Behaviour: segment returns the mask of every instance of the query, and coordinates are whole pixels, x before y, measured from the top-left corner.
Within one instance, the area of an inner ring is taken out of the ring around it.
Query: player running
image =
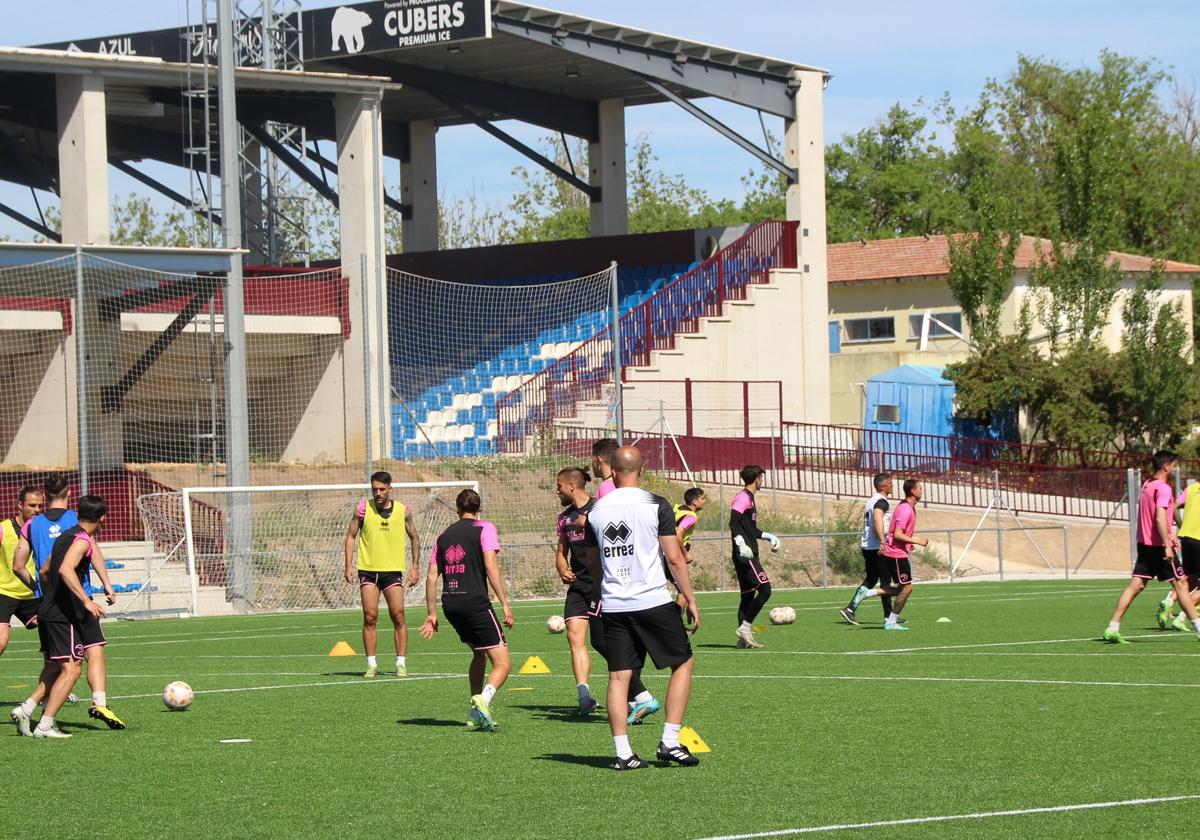
[[[32,735],[36,738],[71,738],[55,726],[55,719],[80,675],[89,632],[87,626],[93,622],[98,626],[104,611],[85,591],[83,583],[95,551],[94,537],[106,519],[107,505],[100,496],[88,495],[79,499],[78,522],[61,533],[55,541],[49,558],[39,573],[42,591],[38,615],[38,626],[44,652],[49,660],[59,663],[58,672],[49,686],[44,710]],[[91,644],[101,646],[105,644],[102,635],[100,641]]]
[[[41,489],[28,484],[19,490],[15,516],[0,523],[0,656],[5,652],[10,639],[12,617],[16,616],[27,629],[35,629],[37,622],[37,603],[34,592],[19,579],[14,571],[14,560],[22,529],[25,523],[42,512],[44,504],[44,495]],[[32,559],[27,559],[26,572],[31,576],[35,570]]]
[[[78,514],[69,508],[70,492],[67,480],[62,474],[52,474],[44,482],[45,511],[25,523],[13,562],[13,571],[39,598],[43,597],[41,586],[41,573],[50,557],[57,538],[65,531],[79,524]],[[99,620],[89,615],[82,623],[84,656],[87,666],[87,680],[92,691],[92,703],[88,711],[90,717],[103,721],[111,730],[123,730],[126,724],[107,706],[107,674],[105,648],[106,640]],[[60,664],[47,656],[35,692],[13,711],[12,716],[23,734],[27,731],[34,708],[46,698],[49,686],[56,676]],[[107,573],[104,557],[99,545],[93,545],[80,575],[84,592],[90,600],[95,593],[89,573],[94,570],[100,579],[107,604],[115,604],[116,597]],[[26,580],[30,558],[38,573]]]
[[[1196,633],[1200,636],[1200,618],[1187,590],[1186,574],[1177,554],[1179,542],[1174,533],[1176,498],[1170,483],[1177,467],[1177,456],[1169,450],[1161,450],[1152,455],[1153,476],[1142,485],[1139,502],[1137,542],[1137,557],[1131,580],[1119,598],[1111,620],[1102,637],[1105,641],[1116,644],[1129,644],[1120,634],[1120,622],[1132,602],[1144,589],[1148,580],[1155,578],[1162,581],[1169,581],[1183,610]]]
[[[731,534],[734,566],[741,592],[738,614],[739,625],[736,632],[738,648],[764,648],[754,635],[752,624],[772,594],[770,581],[760,562],[758,540],[765,540],[770,543],[772,552],[779,552],[780,542],[775,535],[758,529],[755,493],[761,488],[766,471],[758,465],[745,465],[738,473],[745,487],[732,499],[729,525]]]
[[[1182,506],[1183,512],[1178,534],[1184,571],[1187,576],[1190,598],[1194,607],[1200,604],[1200,488],[1200,483],[1192,482],[1179,495],[1176,500],[1177,506]],[[1189,632],[1193,629],[1182,612],[1177,616],[1172,616],[1172,608],[1175,601],[1175,593],[1173,587],[1159,604],[1158,623],[1161,629],[1173,629]]]
[[[347,531],[344,549],[344,576],[347,583],[359,583],[363,615],[363,640],[367,664],[365,679],[378,676],[376,652],[379,603],[381,592],[387,605],[394,632],[397,676],[407,676],[406,659],[408,636],[404,610],[404,588],[413,586],[418,582],[420,541],[409,512],[403,503],[390,499],[392,479],[388,472],[378,471],[371,476],[372,499],[359,501]],[[413,562],[406,581],[405,576],[408,546],[412,542]]]
[[[588,716],[599,706],[590,692],[590,658],[587,647],[588,635],[593,646],[602,657],[606,656],[599,590],[587,566],[585,544],[586,518],[596,501],[587,494],[585,488],[590,476],[584,468],[568,467],[559,471],[556,480],[556,489],[560,502],[565,506],[558,518],[555,563],[560,579],[569,586],[563,612],[578,692],[578,715]],[[647,690],[641,679],[640,671],[635,671],[631,678],[628,699],[628,723],[638,723],[661,708],[659,701]]]
[[[893,489],[893,477],[887,473],[879,473],[873,478],[874,494],[864,503],[863,528],[860,543],[860,549],[864,559],[865,576],[848,605],[839,612],[843,618],[852,625],[858,625],[856,610],[866,597],[881,596],[885,620],[891,612],[892,604],[890,592],[886,585],[890,578],[885,562],[880,556],[880,550],[890,524],[891,517],[888,499]]]
[[[490,522],[479,519],[480,495],[472,489],[463,489],[455,500],[460,519],[437,538],[429,559],[430,568],[426,580],[427,615],[419,631],[424,638],[431,640],[438,629],[436,610],[436,583],[439,575],[443,577],[442,609],[447,621],[455,628],[462,642],[472,649],[473,655],[468,674],[471,692],[468,728],[494,731],[496,725],[490,703],[511,672],[511,662],[506,639],[495,614],[487,590],[488,584],[502,605],[504,626],[512,628],[514,621],[503,587],[497,561],[500,546],[496,527]],[[491,661],[491,672],[485,685],[484,670],[486,661]]]
[[[608,649],[609,680],[607,706],[616,755],[615,769],[621,771],[648,767],[630,748],[626,718],[619,710],[633,672],[642,668],[648,652],[657,668],[672,669],[666,699],[666,718],[656,758],[690,767],[700,763],[678,739],[690,695],[694,662],[687,631],[667,590],[663,559],[664,554],[680,591],[685,597],[693,631],[700,627],[700,618],[669,502],[638,487],[644,463],[636,447],[623,447],[611,456],[616,488],[595,504],[588,516],[587,559],[593,579],[600,581],[605,638]]]
[[[914,545],[928,546],[928,539],[915,537],[916,517],[916,506],[923,494],[923,486],[918,479],[908,479],[903,483],[904,500],[897,505],[888,528],[880,553],[892,584],[887,593],[895,599],[891,610],[885,619],[884,630],[910,630],[899,617],[911,594],[912,589],[911,552]]]

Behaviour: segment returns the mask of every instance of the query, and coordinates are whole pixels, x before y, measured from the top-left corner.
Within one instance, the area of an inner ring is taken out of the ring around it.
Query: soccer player
[[[669,502],[640,488],[643,460],[636,447],[620,447],[611,459],[616,489],[595,504],[588,517],[587,559],[593,578],[600,581],[605,638],[608,649],[609,678],[607,708],[616,754],[615,770],[636,770],[649,766],[631,750],[627,733],[628,721],[620,709],[634,671],[643,668],[647,652],[658,669],[672,669],[666,697],[665,723],[657,751],[658,760],[692,767],[700,763],[678,739],[690,694],[694,663],[688,633],[666,587],[665,556],[680,592],[685,598],[694,633],[701,621]]]
[[[1137,558],[1130,582],[1119,598],[1111,620],[1102,637],[1105,641],[1116,644],[1129,644],[1120,634],[1120,622],[1131,603],[1144,589],[1148,580],[1156,578],[1162,581],[1169,581],[1183,610],[1196,633],[1200,636],[1200,617],[1188,594],[1185,571],[1177,556],[1179,542],[1174,533],[1176,499],[1170,484],[1177,466],[1177,456],[1169,450],[1161,450],[1152,455],[1153,476],[1142,485],[1139,501],[1137,544]]]
[[[1189,593],[1193,606],[1200,605],[1200,488],[1200,482],[1191,482],[1176,499],[1177,506],[1182,506],[1182,520],[1178,533],[1183,567],[1188,580]],[[1158,621],[1159,627],[1163,629],[1171,628],[1187,632],[1192,630],[1182,612],[1177,616],[1172,616],[1172,607],[1175,601],[1175,592],[1172,588],[1159,604]]]
[[[579,698],[578,713],[583,716],[590,715],[599,705],[590,692],[590,657],[586,646],[589,634],[593,646],[602,657],[607,655],[601,614],[602,610],[599,590],[587,566],[585,544],[586,518],[596,501],[587,494],[585,487],[591,477],[584,468],[568,467],[559,471],[556,480],[556,489],[560,501],[565,507],[558,517],[555,565],[561,580],[568,585],[564,614]],[[628,723],[639,724],[649,715],[660,710],[662,704],[646,689],[639,672],[635,671],[630,681]]]
[[[843,618],[852,625],[857,625],[856,610],[865,597],[881,596],[885,620],[891,612],[892,605],[890,591],[886,586],[890,578],[885,563],[880,557],[880,549],[890,524],[889,504],[888,499],[893,489],[893,477],[887,473],[879,473],[872,479],[875,492],[864,504],[863,529],[859,548],[864,558],[865,576],[848,605],[839,612]]]
[[[56,540],[62,533],[79,524],[78,516],[69,506],[70,492],[67,480],[62,474],[52,474],[46,478],[43,489],[46,503],[44,512],[25,523],[13,562],[13,572],[41,598],[41,571],[49,560]],[[83,635],[82,645],[87,668],[87,679],[92,692],[92,702],[88,712],[90,717],[104,722],[111,730],[125,729],[123,721],[107,706],[105,637],[99,620],[89,616],[81,624]],[[81,569],[80,576],[84,592],[90,600],[95,593],[89,573],[94,570],[100,579],[108,605],[116,604],[116,596],[108,576],[102,551],[98,545],[94,545]],[[14,719],[24,734],[36,705],[44,700],[59,663],[47,657],[34,694],[12,712]],[[31,557],[37,574],[26,581],[28,562]]]
[[[911,594],[912,588],[912,577],[910,555],[914,545],[928,546],[928,539],[915,537],[916,515],[916,503],[920,501],[924,489],[918,479],[908,479],[903,484],[904,500],[898,504],[890,522],[880,553],[884,560],[891,583],[896,584],[888,591],[894,598],[892,609],[885,619],[884,630],[910,630],[900,619],[900,614]]]
[[[762,485],[766,471],[759,465],[745,465],[738,474],[745,487],[732,499],[729,525],[732,541],[733,563],[741,591],[741,599],[738,612],[737,648],[764,648],[754,637],[752,623],[765,605],[771,594],[770,581],[760,562],[758,540],[765,540],[770,543],[772,552],[779,551],[780,542],[776,536],[758,529],[755,494]]]
[[[44,503],[44,495],[41,489],[28,484],[19,490],[15,516],[0,523],[0,656],[5,651],[10,639],[10,620],[15,615],[27,629],[35,629],[37,622],[37,604],[33,590],[24,584],[13,570],[16,551],[24,524],[42,511]],[[26,573],[32,575],[34,568],[31,559],[27,561]]]
[[[32,735],[36,738],[71,738],[55,726],[55,717],[66,701],[81,672],[88,632],[84,626],[92,621],[98,624],[105,611],[84,591],[83,580],[95,549],[94,537],[106,518],[107,505],[100,496],[88,495],[79,499],[78,522],[65,530],[56,538],[48,561],[39,572],[42,593],[38,615],[39,633],[46,656],[59,664],[58,673],[48,688],[45,708]],[[94,644],[104,645],[103,638]]]
[[[597,488],[596,499],[602,499],[610,492],[615,489],[611,460],[619,445],[614,438],[603,438],[595,441],[592,448],[592,473],[600,482]]]
[[[376,653],[379,604],[381,592],[387,605],[393,627],[397,676],[407,676],[406,661],[408,634],[404,610],[404,592],[418,582],[420,542],[410,514],[403,503],[390,499],[392,479],[388,472],[378,471],[371,476],[372,499],[359,501],[349,524],[344,544],[344,576],[347,583],[359,583],[363,616],[362,634],[367,664],[364,678],[375,678],[378,673]],[[412,544],[413,562],[405,582],[408,543]]]
[[[680,540],[686,563],[691,566],[695,559],[691,551],[690,542],[693,533],[698,522],[698,516],[705,506],[707,501],[704,491],[698,487],[693,487],[684,492],[684,503],[673,507],[676,524],[676,533]],[[686,601],[680,593],[675,600],[681,611],[681,616],[686,610]]]
[[[490,522],[479,519],[481,504],[479,493],[471,489],[463,489],[455,499],[460,520],[448,527],[437,539],[429,557],[430,568],[426,580],[427,615],[419,631],[424,638],[431,640],[438,629],[436,610],[436,583],[439,575],[443,578],[442,609],[447,621],[455,628],[462,642],[472,649],[473,654],[468,673],[471,694],[468,727],[494,732],[496,724],[490,703],[511,672],[511,662],[506,639],[493,609],[487,588],[489,584],[502,606],[504,626],[512,628],[514,621],[503,587],[497,561],[500,546],[496,527]],[[484,670],[488,660],[491,664],[491,672],[485,685]]]

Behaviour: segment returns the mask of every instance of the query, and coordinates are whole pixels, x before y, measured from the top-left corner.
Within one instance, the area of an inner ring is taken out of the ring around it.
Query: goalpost
[[[351,608],[358,603],[358,583],[347,583],[343,576],[344,538],[357,502],[371,497],[369,483],[222,487],[188,487],[173,493],[146,494],[136,500],[153,552],[142,589],[124,607],[123,614],[184,610],[194,616],[240,612],[259,613]],[[458,518],[454,498],[465,488],[480,490],[476,481],[392,483],[391,499],[403,504],[413,520],[420,544],[420,555],[410,555],[407,563],[425,564],[435,537]],[[407,604],[423,600],[423,586],[406,593]],[[230,520],[248,523],[248,528],[231,536]]]

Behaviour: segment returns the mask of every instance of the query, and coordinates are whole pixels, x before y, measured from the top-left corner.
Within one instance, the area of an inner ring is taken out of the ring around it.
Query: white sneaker
[[[32,735],[31,720],[31,716],[24,712],[23,708],[19,706],[12,709],[10,715],[15,724],[17,725],[20,735],[28,737]]]
[[[55,738],[59,739],[72,737],[71,734],[63,732],[56,727],[52,727],[49,729],[43,729],[40,725],[33,730],[33,738]]]
[[[756,640],[752,631],[739,626],[736,634],[740,643],[739,647],[755,649],[763,648],[764,646]]]

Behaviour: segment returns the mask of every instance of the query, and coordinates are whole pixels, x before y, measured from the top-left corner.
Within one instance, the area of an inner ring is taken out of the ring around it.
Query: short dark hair
[[[62,473],[52,473],[46,477],[43,484],[44,492],[47,498],[58,499],[65,495],[69,486],[67,478]]]
[[[468,488],[461,491],[456,498],[456,507],[459,513],[478,513],[481,508],[481,499],[479,493],[472,489]]]
[[[903,491],[906,497],[910,495],[915,487],[920,484],[920,480],[915,478],[911,478],[904,481],[903,486]]]
[[[752,483],[759,477],[765,474],[766,470],[760,466],[751,464],[745,466],[740,470],[739,475],[741,480],[744,485],[748,485]]]
[[[587,467],[581,466],[569,466],[559,470],[557,474],[559,476],[569,475],[571,480],[579,487],[584,487],[591,479],[590,471]]]
[[[107,503],[103,498],[97,495],[90,494],[81,497],[77,504],[77,513],[80,521],[96,523],[107,514]]]
[[[874,490],[880,491],[885,483],[892,479],[892,474],[885,472],[880,472],[874,476],[873,481]]]
[[[683,497],[685,505],[690,505],[698,499],[705,495],[703,488],[694,487],[686,490]]]
[[[1172,451],[1163,449],[1155,452],[1152,458],[1152,471],[1157,472],[1163,469],[1166,465],[1178,460],[1177,454]]]
[[[602,438],[595,441],[592,447],[592,456],[597,458],[606,463],[610,463],[612,454],[620,447],[615,438]]]
[[[377,471],[370,476],[370,482],[372,483],[379,482],[390,486],[392,483],[392,478],[389,472],[385,471]]]
[[[43,489],[34,485],[25,485],[20,488],[18,496],[18,500],[20,503],[24,503],[27,497],[32,494],[44,495]]]

